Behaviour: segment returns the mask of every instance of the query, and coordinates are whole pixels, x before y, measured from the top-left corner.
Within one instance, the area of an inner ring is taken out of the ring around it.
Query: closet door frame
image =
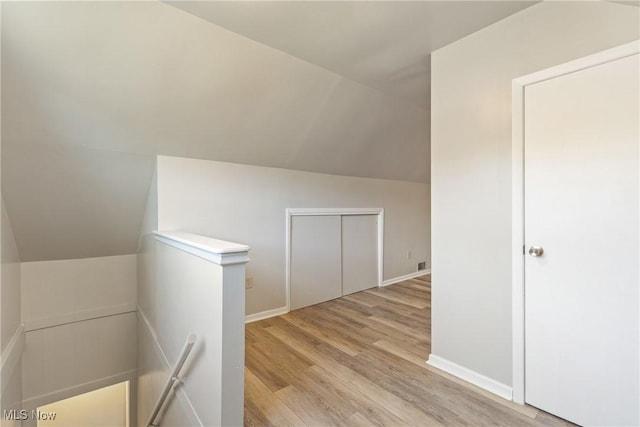
[[[383,277],[384,217],[384,208],[286,208],[286,235],[285,242],[286,260],[285,264],[286,290],[286,311],[289,312],[291,305],[290,297],[291,275],[291,244],[292,216],[311,216],[336,215],[340,216],[355,215],[378,215],[377,240],[377,260],[378,268],[377,277],[378,287],[382,286]]]

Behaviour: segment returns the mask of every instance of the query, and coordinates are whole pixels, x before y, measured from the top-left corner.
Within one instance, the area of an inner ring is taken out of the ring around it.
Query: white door
[[[342,294],[346,295],[378,286],[378,245],[377,241],[378,227],[378,215],[343,215],[342,220]]]
[[[525,255],[525,399],[527,403],[582,425],[619,426],[636,426],[640,424],[639,289],[639,95],[639,56],[635,55],[527,86],[525,92],[525,250],[537,245],[545,250],[540,257]]]
[[[293,216],[291,220],[291,249],[290,272],[290,305],[292,310],[316,304],[342,296],[341,273],[341,217],[337,215],[327,215],[325,216]]]

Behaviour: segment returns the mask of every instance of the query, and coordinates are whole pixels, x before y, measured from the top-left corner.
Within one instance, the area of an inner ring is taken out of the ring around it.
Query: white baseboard
[[[289,311],[286,306],[278,308],[264,311],[248,315],[245,316],[245,323],[250,323],[282,315],[288,313]],[[418,277],[426,275],[431,273],[431,269],[425,269],[427,270],[422,270],[402,276],[387,280],[384,281],[380,286],[382,287],[387,286],[407,280]]]
[[[4,394],[6,388],[8,384],[12,374],[17,367],[22,356],[22,352],[25,342],[24,325],[20,324],[16,329],[11,339],[4,350],[1,355],[0,372],[0,377],[1,381],[0,388],[0,395]]]
[[[122,373],[81,384],[71,387],[26,399],[22,401],[22,409],[31,410],[39,407],[45,405],[72,397],[112,385],[137,378],[137,370],[133,369]]]
[[[407,280],[426,275],[431,273],[431,269],[425,269],[427,270],[422,270],[412,273],[394,278],[386,280],[381,283],[380,287],[383,287],[398,283]]]
[[[511,387],[496,381],[492,379],[455,363],[435,355],[431,354],[428,361],[426,363],[433,367],[441,370],[483,389],[492,393],[504,399],[511,401],[512,399],[513,392]]]
[[[287,306],[278,308],[264,311],[257,313],[252,314],[245,316],[245,323],[250,323],[261,320],[269,318],[274,317],[288,313]]]
[[[264,311],[248,315],[245,316],[245,323],[250,323],[261,320],[285,314],[289,312],[286,306],[278,308]],[[383,281],[380,286],[387,286],[407,280],[418,277],[426,275],[431,273],[431,269],[425,269],[427,270],[422,270],[402,276],[387,280]]]

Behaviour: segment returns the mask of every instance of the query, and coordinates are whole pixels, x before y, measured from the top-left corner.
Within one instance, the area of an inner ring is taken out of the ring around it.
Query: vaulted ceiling
[[[268,46],[272,47],[383,92],[402,102],[429,109],[430,64],[429,53],[536,3],[532,1],[358,1],[305,2],[287,1],[180,1],[165,2],[203,19]]]
[[[345,175],[429,182],[429,52],[533,4],[519,1],[423,2],[105,2],[2,2],[2,191],[23,261],[91,257],[135,252],[156,154],[180,156]]]

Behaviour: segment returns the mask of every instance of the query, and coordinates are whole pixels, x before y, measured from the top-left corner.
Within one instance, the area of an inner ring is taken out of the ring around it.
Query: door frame
[[[286,236],[285,240],[286,252],[285,268],[286,288],[286,311],[290,312],[290,290],[291,252],[291,228],[293,216],[320,216],[333,215],[337,216],[352,215],[378,215],[377,240],[377,258],[378,270],[377,274],[378,280],[377,286],[380,287],[383,281],[383,260],[384,218],[384,208],[286,208]]]
[[[524,192],[524,150],[525,88],[530,85],[631,56],[640,53],[640,40],[632,42],[572,61],[514,79],[512,83],[512,372],[513,402],[525,404],[525,289]]]

